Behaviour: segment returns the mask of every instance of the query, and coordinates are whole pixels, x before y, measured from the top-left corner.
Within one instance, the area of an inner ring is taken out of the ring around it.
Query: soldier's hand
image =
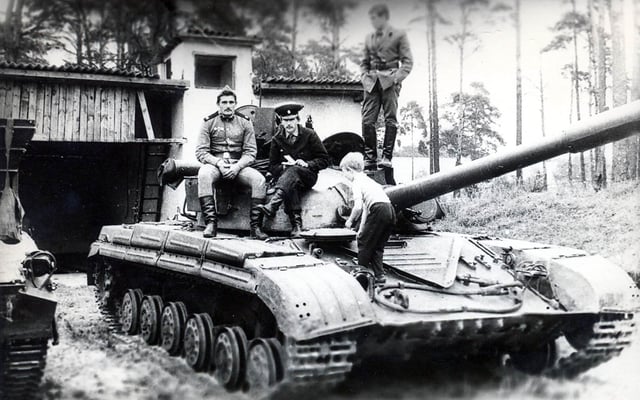
[[[351,220],[347,220],[345,223],[345,228],[350,229],[352,228],[353,224]]]
[[[240,172],[240,168],[237,167],[237,164],[234,164],[222,171],[223,177],[227,179],[235,179],[239,172]]]
[[[304,160],[300,159],[297,159],[295,162],[296,165],[304,167],[308,167],[308,163]]]

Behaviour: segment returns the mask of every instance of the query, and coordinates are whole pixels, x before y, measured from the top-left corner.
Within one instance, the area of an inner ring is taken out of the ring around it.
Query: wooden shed
[[[157,182],[156,169],[166,157],[171,147],[182,142],[182,98],[190,83],[179,80],[162,80],[155,76],[118,70],[71,66],[67,67],[0,63],[0,118],[29,119],[35,122],[36,132],[20,167],[20,196],[26,212],[25,222],[39,246],[54,252],[57,256],[74,255],[85,257],[91,241],[95,240],[101,225],[158,220],[162,199],[162,191]]]

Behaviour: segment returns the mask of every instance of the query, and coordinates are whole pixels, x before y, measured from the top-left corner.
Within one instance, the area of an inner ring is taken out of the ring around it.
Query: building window
[[[195,56],[195,86],[198,88],[221,88],[227,85],[234,87],[233,67],[234,57]]]

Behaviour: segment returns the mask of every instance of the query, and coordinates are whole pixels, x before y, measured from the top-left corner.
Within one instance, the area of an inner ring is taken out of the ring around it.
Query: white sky
[[[465,87],[475,81],[483,82],[490,95],[492,103],[502,114],[497,129],[511,146],[515,141],[515,31],[511,21],[505,14],[499,20],[495,15],[492,22],[488,22],[488,12],[484,11],[473,15],[471,30],[477,34],[481,42],[479,50],[465,57]],[[540,105],[538,84],[540,63],[539,51],[550,42],[553,35],[549,28],[566,12],[571,10],[570,2],[562,0],[521,0],[523,112],[523,141],[526,143],[540,138]],[[407,31],[414,58],[413,71],[404,82],[400,98],[401,106],[413,99],[427,109],[427,80],[426,25],[424,20],[414,21],[417,17],[424,16],[426,8],[421,0],[387,0],[391,15],[390,24]],[[569,122],[570,82],[559,74],[562,66],[571,61],[571,53],[568,49],[545,54],[543,60],[543,73],[545,81],[545,119],[547,135],[552,135]],[[444,37],[457,31],[459,15],[456,0],[441,0],[435,5],[444,18],[452,22],[449,26],[438,25],[436,30],[439,103],[441,105],[449,101],[451,93],[458,90],[459,69],[457,49],[444,41]],[[371,29],[367,11],[374,4],[385,0],[361,0],[359,6],[349,12],[346,26],[342,29],[341,34],[345,46],[356,46],[361,49],[364,37]],[[299,42],[320,37],[320,30],[313,16],[307,16],[299,25]],[[625,25],[628,59],[631,60],[632,40],[640,40],[632,32],[632,15],[631,0],[624,0],[627,8]],[[0,0],[0,18],[4,18],[4,14],[8,0]],[[577,0],[579,12],[586,12],[586,0]],[[498,1],[513,6],[515,0],[492,0],[492,4]],[[589,113],[586,104],[582,108],[583,119]],[[587,70],[587,60],[582,58],[581,69]]]

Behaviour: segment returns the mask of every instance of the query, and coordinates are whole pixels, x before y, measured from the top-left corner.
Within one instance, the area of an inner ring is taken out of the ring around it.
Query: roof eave
[[[53,81],[63,81],[66,83],[94,83],[98,82],[106,85],[117,86],[122,86],[169,91],[183,91],[188,90],[190,83],[185,80],[170,80],[154,79],[143,77],[133,77],[103,74],[53,71],[47,71],[13,68],[0,68],[0,78],[20,80]]]

